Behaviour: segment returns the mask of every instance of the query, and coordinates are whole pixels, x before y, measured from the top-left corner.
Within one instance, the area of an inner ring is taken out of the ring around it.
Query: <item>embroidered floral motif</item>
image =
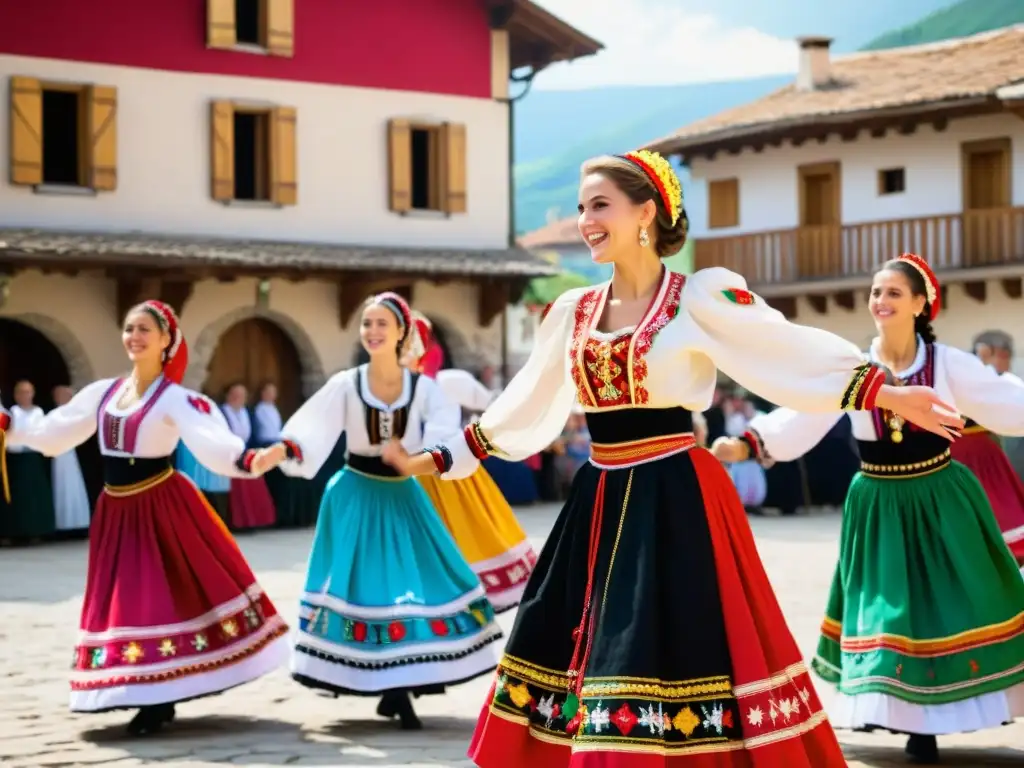
[[[189,405],[202,414],[210,414],[212,410],[212,406],[208,399],[201,395],[191,395],[186,398]]]
[[[609,407],[627,405],[645,405],[651,400],[645,385],[648,374],[646,358],[659,332],[678,315],[685,276],[675,273],[668,273],[656,299],[657,303],[637,329],[630,334],[607,340],[591,337],[596,313],[601,306],[604,288],[587,291],[580,299],[576,307],[570,353],[572,375],[581,405],[595,407]]]
[[[737,288],[731,288],[722,291],[722,295],[731,302],[740,305],[754,305],[756,302],[755,296],[750,292],[746,290]]]
[[[158,649],[162,657],[174,656],[177,651],[177,647],[171,638],[166,638],[160,642]]]
[[[300,630],[308,634],[315,634],[327,637],[328,641],[354,643],[380,646],[392,644],[421,642],[450,635],[465,636],[477,634],[494,621],[495,615],[490,603],[485,599],[473,603],[462,610],[450,615],[430,617],[413,617],[375,621],[368,621],[340,614],[327,607],[306,605],[310,611],[309,618],[300,621]],[[331,636],[328,630],[331,626],[340,627],[340,638]]]

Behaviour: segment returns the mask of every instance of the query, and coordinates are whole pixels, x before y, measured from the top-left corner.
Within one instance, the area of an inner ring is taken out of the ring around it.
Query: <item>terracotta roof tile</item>
[[[541,228],[521,236],[517,241],[520,246],[526,249],[551,247],[562,245],[583,245],[583,239],[579,232],[577,216],[571,216],[548,224]]]
[[[85,265],[98,263],[153,266],[156,258],[162,268],[197,266],[223,267],[253,270],[299,270],[313,272],[373,271],[478,276],[534,277],[556,274],[557,270],[521,248],[497,249],[429,249],[242,240],[129,233],[70,232],[35,229],[0,229],[0,261],[51,262],[55,256]]]
[[[811,124],[816,120],[902,107],[934,105],[981,97],[994,97],[998,89],[1024,80],[1024,24],[939,43],[834,57],[831,62],[832,85],[811,91],[800,91],[793,85],[786,86],[756,101],[730,109],[688,125],[648,146],[667,153],[710,144],[716,140]]]

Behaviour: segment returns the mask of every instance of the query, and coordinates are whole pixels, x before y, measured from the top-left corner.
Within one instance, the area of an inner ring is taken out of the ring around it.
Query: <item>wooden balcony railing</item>
[[[834,226],[818,226],[697,240],[695,244],[695,268],[722,266],[739,273],[752,285],[780,284],[871,275],[886,261],[908,251],[921,255],[938,271],[953,269],[992,266],[1024,262],[1024,208],[1004,208],[909,219]]]

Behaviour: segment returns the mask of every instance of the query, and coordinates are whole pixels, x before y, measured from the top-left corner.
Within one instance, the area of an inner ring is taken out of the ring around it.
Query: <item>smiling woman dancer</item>
[[[591,160],[582,167],[579,228],[597,262],[615,265],[611,282],[562,294],[544,319],[527,365],[465,434],[413,457],[390,443],[384,457],[403,473],[465,477],[489,454],[521,459],[549,445],[561,432],[577,398],[584,408],[593,442],[590,463],[582,466],[525,591],[492,694],[479,720],[469,754],[483,768],[525,765],[537,768],[838,768],[846,765],[760,562],[743,508],[726,471],[706,450],[695,447],[692,413],[709,407],[719,367],[731,378],[771,401],[819,411],[872,408],[877,402],[937,432],[962,421],[932,410],[938,400],[929,388],[890,388],[881,369],[865,362],[857,347],[825,331],[794,325],[747,290],[741,276],[717,267],[688,277],[667,271],[659,260],[682,247],[688,230],[679,181],[669,163],[656,153],[643,151]]]
[[[300,607],[300,623],[291,663],[293,677],[303,685],[342,694],[382,697],[377,712],[387,718],[399,717],[403,730],[422,727],[408,695],[440,693],[447,687],[493,671],[498,660],[494,642],[503,637],[482,586],[458,550],[417,481],[400,476],[379,458],[383,445],[394,438],[416,451],[426,442],[457,433],[461,425],[459,409],[447,401],[431,379],[402,368],[399,362],[413,322],[408,305],[397,293],[383,293],[369,298],[363,305],[359,338],[371,361],[335,375],[289,419],[282,429],[282,442],[263,451],[288,474],[312,479],[327,459],[343,431],[347,433],[348,464],[329,481],[322,500]]]
[[[84,388],[68,402],[23,430],[15,429],[6,435],[11,445],[26,445],[49,456],[61,455],[97,433],[103,458],[105,489],[99,499],[90,532],[87,580],[72,675],[71,710],[80,713],[139,707],[128,728],[134,735],[153,733],[175,717],[175,703],[223,691],[253,680],[271,671],[287,658],[286,625],[260,587],[235,542],[196,486],[173,468],[172,456],[180,438],[203,464],[220,474],[249,478],[260,472],[254,456],[229,429],[222,414],[208,399],[179,385],[187,364],[187,346],[172,308],[151,300],[127,312],[121,337],[133,370],[128,377],[100,380]],[[0,408],[0,430],[5,427],[6,415]]]
[[[926,764],[938,762],[937,736],[998,726],[1024,713],[1024,584],[979,481],[966,467],[951,459],[948,441],[904,424],[903,419],[881,408],[850,416],[862,463],[846,497],[838,561],[814,665],[821,678],[838,686],[839,696],[831,714],[834,726],[860,729],[883,728],[909,735],[906,752],[913,761]],[[931,326],[942,298],[938,281],[926,263],[916,255],[906,254],[887,264],[875,275],[868,304],[879,334],[870,347],[870,359],[893,370],[901,383],[934,386],[941,396],[995,431],[1024,435],[1024,387],[995,373],[972,355],[937,342]],[[747,457],[791,461],[813,448],[844,414],[805,414],[784,408],[752,419],[745,438],[717,440],[712,451],[725,462]]]

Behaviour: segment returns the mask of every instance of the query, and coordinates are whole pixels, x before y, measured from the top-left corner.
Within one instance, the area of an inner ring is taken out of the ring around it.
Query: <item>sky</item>
[[[603,43],[606,49],[595,56],[552,67],[538,75],[533,87],[548,90],[577,89],[608,85],[657,85],[739,79],[794,73],[797,66],[798,50],[793,38],[778,37],[741,24],[733,24],[684,0],[537,0],[543,7]]]

